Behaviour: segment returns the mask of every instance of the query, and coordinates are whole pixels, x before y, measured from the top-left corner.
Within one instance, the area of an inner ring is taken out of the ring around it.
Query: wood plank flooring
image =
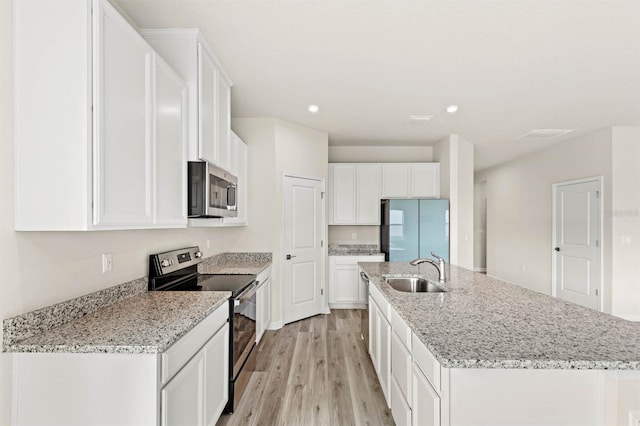
[[[394,425],[366,348],[360,337],[360,310],[334,310],[328,315],[320,315],[287,325],[280,330],[266,331],[258,347],[256,370],[252,376],[241,402],[232,415],[224,415],[218,422],[219,426],[319,425],[330,425]]]

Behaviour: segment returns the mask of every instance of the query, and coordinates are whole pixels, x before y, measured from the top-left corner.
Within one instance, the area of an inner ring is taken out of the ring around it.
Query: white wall
[[[450,202],[450,260],[452,264],[473,270],[473,252],[474,248],[473,215],[474,190],[473,185],[473,166],[474,150],[472,144],[457,135],[450,135],[434,146],[434,161],[440,162],[440,174],[441,198],[448,198]]]
[[[232,120],[232,128],[249,145],[249,165],[250,205],[251,215],[249,219],[251,226],[243,230],[232,232],[233,240],[229,244],[231,251],[273,251],[272,280],[272,323],[278,325],[283,321],[282,310],[282,264],[284,257],[282,245],[282,220],[283,216],[282,185],[283,172],[326,180],[328,169],[328,135],[324,133],[280,120],[271,118],[237,118]]]
[[[433,147],[429,146],[330,146],[328,154],[330,163],[387,162],[428,162],[433,161]]]
[[[612,183],[613,189],[611,210],[605,211],[605,215],[612,218],[612,314],[640,322],[640,128],[613,128],[612,163]]]
[[[226,251],[230,230],[213,228],[93,232],[14,232],[13,154],[12,41],[12,1],[2,0],[0,4],[0,270],[4,271],[0,288],[0,320],[145,276],[148,272],[148,254],[193,244],[200,245],[206,256]],[[2,353],[0,357],[0,425],[10,424],[11,355]],[[101,254],[108,252],[113,254],[113,272],[101,274]],[[210,250],[205,247],[208,239],[211,245]],[[47,184],[45,175],[42,183]]]
[[[486,181],[487,215],[487,273],[492,276],[521,285],[546,294],[551,294],[552,226],[552,184],[586,177],[603,176],[603,201],[605,209],[610,208],[612,195],[611,176],[612,159],[611,155],[612,131],[608,129],[558,144],[476,174],[476,182]],[[603,252],[604,256],[603,283],[605,310],[610,313],[611,307],[611,220],[605,216],[603,226]]]
[[[474,184],[474,266],[474,270],[479,271],[486,271],[486,186],[486,181],[482,181]]]

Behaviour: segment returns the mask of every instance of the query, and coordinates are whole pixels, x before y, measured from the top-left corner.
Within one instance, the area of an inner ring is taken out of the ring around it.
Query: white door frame
[[[285,287],[284,273],[286,265],[284,254],[285,236],[285,198],[284,194],[285,184],[285,179],[289,177],[308,180],[319,181],[321,185],[322,197],[322,203],[321,226],[323,230],[322,242],[323,252],[320,265],[321,269],[321,274],[320,278],[322,291],[321,300],[321,308],[325,314],[331,313],[328,305],[326,275],[326,256],[328,244],[327,243],[326,208],[327,204],[326,195],[326,178],[313,176],[305,176],[298,174],[283,171],[281,180],[282,208],[281,220],[280,251],[281,291],[281,326],[286,325],[284,312],[285,308]]]
[[[601,312],[604,312],[604,288],[603,284],[604,266],[604,244],[603,237],[604,211],[603,176],[592,176],[594,177],[583,178],[569,181],[557,182],[552,184],[552,244],[550,249],[552,260],[552,296],[557,298],[557,283],[556,274],[557,264],[554,249],[557,245],[556,234],[557,219],[556,214],[556,204],[557,188],[564,185],[577,184],[591,182],[597,182],[600,195],[599,199],[600,201],[600,232],[598,238],[600,242],[600,267],[598,305]]]

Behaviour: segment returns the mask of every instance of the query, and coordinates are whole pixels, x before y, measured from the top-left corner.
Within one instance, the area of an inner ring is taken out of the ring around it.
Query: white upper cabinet
[[[33,0],[15,2],[15,50],[16,80],[15,84],[16,230],[60,230],[124,229],[186,226],[187,219],[180,200],[186,198],[185,137],[185,86],[178,76],[158,58],[154,50],[106,0]],[[165,193],[159,188],[177,180]],[[169,154],[175,161],[164,161]]]
[[[152,198],[152,151],[150,125],[152,121],[152,112],[148,97],[152,84],[152,64],[153,50],[129,24],[107,1],[98,3],[95,25],[96,43],[97,48],[94,65],[97,89],[94,109],[95,137],[94,144],[96,157],[94,172],[98,196],[94,201],[94,225],[116,226],[130,224],[153,225]]]
[[[394,164],[382,164],[382,198],[439,198],[440,194],[440,170],[439,163],[394,163]]]
[[[409,164],[382,164],[382,198],[409,198]]]
[[[246,226],[248,223],[248,192],[249,188],[248,179],[248,148],[244,141],[232,131],[230,131],[230,172],[236,176],[238,180],[236,195],[237,207],[237,217],[226,217],[222,219],[222,226]]]
[[[329,206],[330,210],[329,217],[329,224],[356,224],[356,165],[330,164],[329,169],[330,188],[331,192],[329,196]]]
[[[233,83],[202,35],[197,29],[145,29],[141,31],[145,38],[178,73],[187,84],[189,92],[189,143],[188,156],[189,160],[205,160],[230,172],[231,164],[234,160],[231,151],[230,108],[230,91]]]
[[[330,163],[329,168],[329,192],[328,196],[329,210],[329,225],[380,225],[380,200],[388,198],[439,198],[440,192],[439,163],[395,163],[391,164],[369,163],[348,164],[344,163]]]
[[[376,225],[380,223],[380,165],[374,164],[329,164],[329,177],[330,183],[329,188],[329,225]]]
[[[440,194],[440,170],[439,163],[415,163],[410,165],[410,198],[439,198]]]
[[[187,163],[186,158],[187,143],[186,126],[187,90],[186,86],[173,70],[160,58],[156,56],[155,65],[156,72],[155,77],[155,158],[156,212],[156,223],[170,225],[184,225],[184,220],[187,216],[187,194],[185,189],[187,185]],[[176,105],[182,105],[182,109],[175,109]]]
[[[219,160],[218,156],[217,107],[217,92],[218,88],[217,81],[219,72],[213,60],[201,43],[197,43],[198,54],[197,58],[198,70],[198,78],[199,84],[197,93],[199,118],[198,139],[198,150],[196,156],[190,155],[190,159],[194,159],[206,160],[217,165]]]
[[[356,166],[356,194],[357,198],[356,200],[357,224],[362,225],[380,225],[380,185],[381,167],[376,164],[361,164]]]

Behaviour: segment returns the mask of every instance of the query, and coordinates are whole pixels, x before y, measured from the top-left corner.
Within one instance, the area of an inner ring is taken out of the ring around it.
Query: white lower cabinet
[[[412,409],[411,413],[412,425],[429,426],[433,426],[440,425],[440,398],[438,394],[433,388],[428,380],[416,363],[413,363],[412,372]]]
[[[91,426],[106,425],[135,426],[180,426],[187,425],[214,426],[228,401],[229,329],[228,319],[229,307],[226,302],[161,354],[83,353],[13,353],[12,422],[13,426],[28,425]]]
[[[227,403],[228,397],[228,373],[227,362],[229,354],[229,326],[227,325],[212,337],[205,346],[203,355],[204,361],[204,394],[202,395],[204,407],[204,426],[214,426],[221,415]]]
[[[161,397],[161,426],[196,425],[203,425],[204,382],[205,366],[204,353],[200,352],[192,358],[162,390]]]
[[[388,313],[390,308],[388,303],[375,287],[370,287],[369,310],[369,321],[370,327],[369,334],[370,342],[369,350],[387,405],[391,408],[391,324],[388,318]]]
[[[391,384],[391,412],[396,426],[412,426],[412,412],[401,390],[399,385],[392,375]]]
[[[257,292],[256,297],[256,343],[259,343],[264,333],[268,327],[271,319],[271,307],[270,303],[271,299],[271,293],[270,288],[271,284],[270,277],[271,267],[269,267],[256,276],[260,286]]]
[[[333,309],[365,308],[368,298],[368,292],[366,288],[366,284],[362,282],[358,265],[359,262],[384,262],[384,255],[375,255],[371,256],[329,256],[329,307]]]

